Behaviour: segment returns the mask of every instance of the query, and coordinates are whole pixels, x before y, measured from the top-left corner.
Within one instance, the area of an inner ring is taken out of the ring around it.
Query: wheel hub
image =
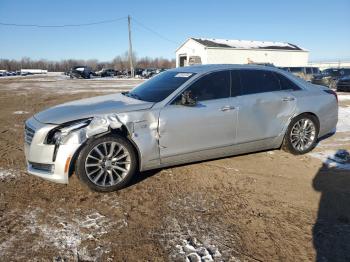
[[[112,166],[112,161],[110,160],[106,160],[104,163],[105,168],[110,169]]]

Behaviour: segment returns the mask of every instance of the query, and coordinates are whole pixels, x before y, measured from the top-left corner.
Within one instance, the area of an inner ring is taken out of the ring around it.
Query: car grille
[[[35,132],[36,131],[32,128],[31,128],[27,125],[25,125],[25,129],[24,136],[25,142],[30,145],[34,136]]]

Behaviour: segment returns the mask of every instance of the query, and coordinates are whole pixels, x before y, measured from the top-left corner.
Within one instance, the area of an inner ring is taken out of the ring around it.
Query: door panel
[[[294,92],[278,91],[270,92],[238,96],[239,103],[238,116],[237,135],[236,139],[237,143],[256,141],[279,136],[284,130],[295,110],[296,104],[296,98],[291,94]]]
[[[160,154],[161,160],[169,157],[192,152],[234,144],[236,131],[237,111],[234,104],[235,100],[230,98],[223,98],[214,100],[200,101],[196,106],[170,105],[163,108],[160,113],[159,123],[160,147]]]

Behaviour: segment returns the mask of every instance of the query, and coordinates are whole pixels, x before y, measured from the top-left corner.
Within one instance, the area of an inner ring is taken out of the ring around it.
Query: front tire
[[[282,147],[286,151],[296,155],[306,154],[316,147],[319,131],[319,127],[318,120],[315,116],[308,114],[303,114],[294,118],[289,125],[286,133]]]
[[[76,173],[79,179],[91,189],[100,192],[109,192],[118,190],[126,186],[137,171],[137,157],[134,149],[130,142],[124,137],[117,135],[109,135],[107,136],[101,137],[88,142],[81,151],[77,159],[76,169]]]

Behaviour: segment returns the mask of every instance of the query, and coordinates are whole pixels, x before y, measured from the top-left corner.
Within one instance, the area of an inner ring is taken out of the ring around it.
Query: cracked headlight
[[[91,119],[83,119],[85,120],[80,120],[63,124],[55,128],[48,133],[45,143],[47,144],[58,145],[62,142],[62,140],[72,132],[87,126],[91,123]]]

